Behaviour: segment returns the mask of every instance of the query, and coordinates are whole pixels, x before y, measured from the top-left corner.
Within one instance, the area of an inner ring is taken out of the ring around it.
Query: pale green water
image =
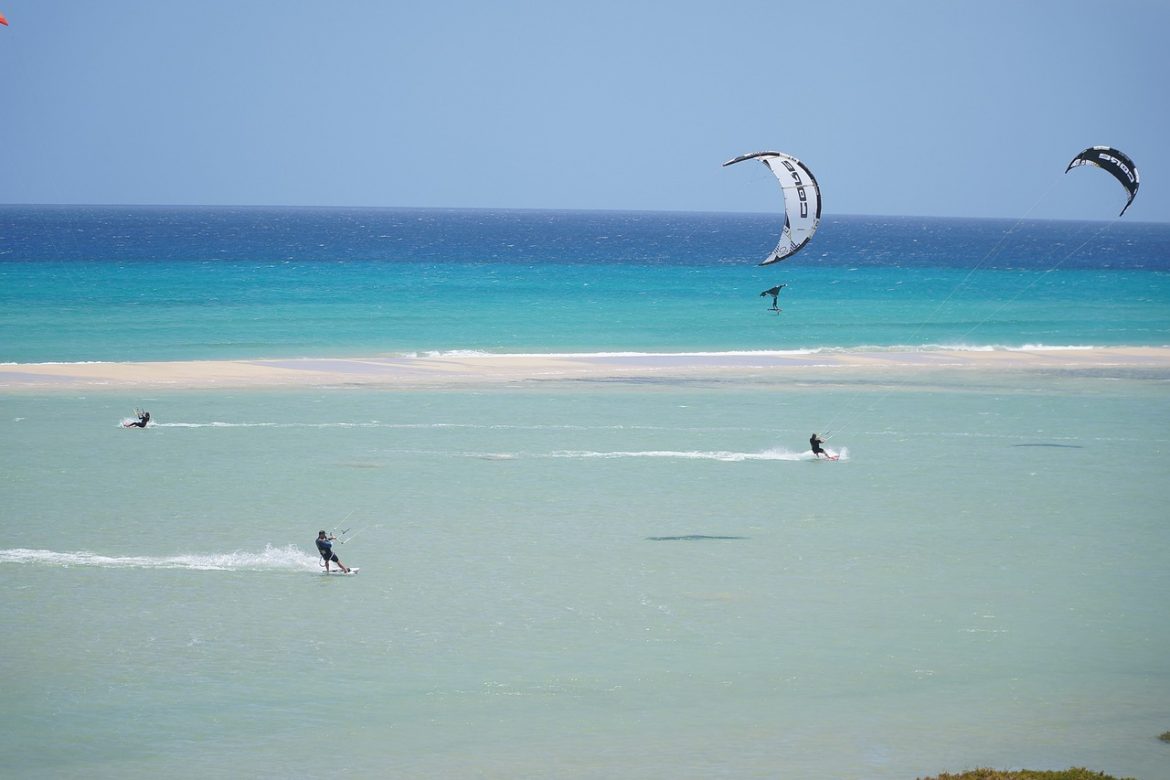
[[[843,383],[566,384],[476,391],[165,392],[137,400],[100,392],[0,396],[0,511],[6,538],[1,546],[0,741],[8,777],[711,777],[904,778],[976,766],[1058,768],[1076,765],[1142,778],[1170,777],[1170,751],[1156,736],[1170,727],[1168,472],[1170,464],[1170,395],[1162,378],[962,376],[963,385]],[[355,535],[338,553],[362,572],[351,578],[319,577],[311,539],[339,524]],[[848,454],[835,465],[804,460],[808,435],[830,417],[845,427],[829,443]],[[150,409],[160,425],[144,431],[117,428],[135,402]]]

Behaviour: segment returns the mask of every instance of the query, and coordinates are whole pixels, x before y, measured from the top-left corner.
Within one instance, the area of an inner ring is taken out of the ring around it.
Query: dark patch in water
[[[1025,443],[1023,444],[1015,444],[1010,446],[1017,447],[1036,447],[1059,448],[1080,449],[1084,447],[1081,445],[1073,445],[1050,443]]]
[[[688,541],[711,540],[739,540],[746,539],[749,537],[737,536],[722,536],[693,534],[691,535],[651,537],[647,537],[647,540],[654,541]]]

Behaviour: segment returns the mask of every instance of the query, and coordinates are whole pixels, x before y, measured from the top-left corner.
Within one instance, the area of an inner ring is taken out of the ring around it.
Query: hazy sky
[[[1136,160],[1144,185],[1125,220],[1170,221],[1170,3],[1166,0],[908,0],[517,1],[389,0],[0,0],[11,26],[0,28],[0,203],[263,204],[721,211],[767,211],[778,206],[779,194],[762,164],[720,168],[723,161],[746,152],[773,148],[800,157],[814,170],[824,192],[825,214],[885,214],[1112,219],[1124,204],[1125,192],[1107,173],[1084,167],[1063,175],[1068,160],[1090,145],[1114,145]]]

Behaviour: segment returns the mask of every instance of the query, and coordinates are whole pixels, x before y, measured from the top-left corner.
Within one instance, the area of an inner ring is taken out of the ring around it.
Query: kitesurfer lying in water
[[[821,447],[825,443],[816,432],[810,438],[810,444],[812,452],[818,460],[822,455],[831,460],[837,460],[838,456],[832,455]]]
[[[759,293],[761,297],[772,295],[772,309],[778,311],[778,297],[780,290],[786,286],[785,284],[781,284]]]
[[[123,427],[132,427],[145,428],[150,420],[150,416],[149,412],[143,410],[135,409],[135,414],[138,420],[132,421],[127,421],[123,423]]]
[[[332,542],[336,537],[326,535],[326,531],[321,530],[316,541],[316,545],[324,561],[324,566],[327,573],[330,569],[330,563],[334,561],[343,572],[349,573],[350,569],[343,564],[332,550]]]

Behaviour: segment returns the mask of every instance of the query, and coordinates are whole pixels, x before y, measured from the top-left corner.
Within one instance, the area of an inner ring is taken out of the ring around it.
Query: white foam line
[[[316,429],[339,428],[428,428],[459,427],[443,424],[399,425],[374,422],[287,423],[265,422],[228,422],[216,421],[199,423],[191,422],[179,422],[161,423],[152,421],[149,427],[172,428],[301,428]]]
[[[394,356],[400,358],[547,358],[570,359],[606,358],[709,358],[732,357],[786,357],[816,355],[832,355],[895,352],[937,352],[942,351],[975,352],[1057,350],[1091,350],[1104,348],[1092,345],[1057,345],[1027,344],[1016,346],[997,344],[950,344],[929,343],[913,345],[866,345],[798,348],[787,350],[742,350],[665,352],[647,351],[552,352],[546,353],[498,353],[479,350],[435,350],[404,353]]]
[[[315,570],[318,565],[316,556],[309,555],[293,545],[279,548],[269,545],[260,554],[240,551],[216,554],[193,554],[170,556],[107,556],[87,551],[67,552],[21,548],[0,550],[0,563],[43,565],[67,568],[75,566],[106,568],[168,569],[226,571]]]
[[[758,452],[710,451],[675,451],[663,450],[641,451],[609,451],[611,452],[565,450],[553,452],[546,456],[553,458],[604,459],[635,458],[673,458],[691,460],[711,460],[727,462],[762,461],[798,461],[811,459],[811,452],[793,452],[785,450],[770,450]]]
[[[549,431],[638,430],[652,431],[659,430],[680,430],[669,426],[629,425],[598,425],[548,424],[542,425],[455,423],[398,423],[364,422],[305,423],[243,422],[234,423],[222,422],[171,422],[163,423],[153,421],[147,426],[153,428],[299,428],[316,429],[339,428],[369,428],[407,430],[441,430],[445,429]],[[731,430],[725,427],[715,428],[686,428],[681,430]]]
[[[588,460],[654,458],[671,458],[689,460],[709,460],[725,462],[766,461],[787,461],[791,462],[816,460],[811,451],[795,452],[782,449],[775,449],[758,452],[714,451],[691,450],[685,451],[658,450],[636,451],[559,450],[545,453],[521,452],[452,451],[413,449],[395,449],[382,451],[386,454],[470,458],[497,461],[527,459],[575,459]],[[841,448],[839,460],[849,460],[847,448]]]

